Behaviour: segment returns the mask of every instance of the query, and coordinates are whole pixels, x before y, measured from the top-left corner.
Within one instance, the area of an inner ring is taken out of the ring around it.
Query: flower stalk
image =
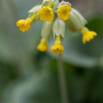
[[[64,71],[62,58],[62,54],[59,54],[58,61],[58,74],[60,86],[61,102],[62,103],[69,103],[68,98],[67,91],[66,82],[65,75]]]

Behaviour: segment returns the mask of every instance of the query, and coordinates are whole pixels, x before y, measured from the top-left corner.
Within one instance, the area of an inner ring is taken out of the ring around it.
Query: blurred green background
[[[0,103],[60,103],[60,93],[58,75],[58,66],[57,61],[58,55],[53,54],[51,51],[51,47],[54,43],[53,36],[49,40],[49,51],[46,53],[39,52],[36,48],[40,41],[41,35],[42,21],[39,21],[33,24],[32,25],[29,31],[24,33],[20,31],[16,26],[16,22],[20,19],[26,19],[28,16],[28,12],[34,5],[42,3],[42,0],[0,0]],[[65,49],[63,55],[63,61],[65,69],[66,79],[67,82],[68,96],[70,100],[70,103],[103,103],[103,0],[68,0],[72,3],[72,7],[78,10],[87,19],[88,23],[86,26],[91,30],[96,31],[98,35],[92,40],[84,45],[82,42],[82,36],[80,32],[75,33],[71,33],[68,28],[66,28],[65,39],[63,42],[63,45]]]

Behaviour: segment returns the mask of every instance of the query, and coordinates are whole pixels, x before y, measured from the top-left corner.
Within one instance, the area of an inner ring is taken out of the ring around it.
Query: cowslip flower
[[[38,50],[43,52],[48,51],[47,40],[46,38],[42,38],[39,45],[37,47]]]
[[[27,31],[25,32],[29,31],[30,27],[32,23],[32,20],[29,18],[25,19],[27,20],[22,19],[18,21],[17,21],[16,25],[17,23],[17,27],[19,27],[19,29],[23,32]]]
[[[71,9],[71,4],[68,2],[64,2],[66,1],[59,2],[59,0],[43,0],[42,4],[34,6],[30,11],[29,9],[29,17],[25,20],[22,19],[16,22],[18,28],[23,32],[27,31],[29,30],[32,23],[37,21],[39,20],[43,20],[43,26],[41,32],[41,36],[42,38],[39,45],[37,47],[38,50],[44,52],[48,51],[48,40],[52,33],[53,31],[53,37],[55,38],[55,42],[53,46],[51,47],[51,51],[56,54],[62,54],[64,50],[64,48],[61,43],[61,41],[65,39],[65,26],[69,26],[68,27],[71,31],[72,32],[76,32],[81,29],[81,32],[83,36],[82,41],[84,45],[87,41],[89,41],[94,38],[97,34],[97,33],[93,31],[89,31],[89,29],[84,26],[88,23],[87,22],[85,19],[76,9],[72,8]],[[54,18],[54,11],[56,16],[55,17],[55,21]]]
[[[83,36],[82,41],[84,45],[86,42],[87,40],[87,42],[94,38],[96,35],[97,37],[97,33],[93,31],[89,31],[89,29],[83,26],[81,28],[81,32]]]
[[[51,7],[47,7],[45,6],[38,11],[37,16],[40,16],[40,20],[46,21],[46,19],[49,23],[50,22],[54,19],[54,15],[53,11]]]
[[[43,24],[43,25],[41,33],[42,38],[39,45],[37,47],[38,50],[44,52],[48,51],[48,47],[47,43],[48,41],[47,40],[50,36],[52,34],[52,30],[53,22],[51,22],[45,21]]]
[[[16,24],[18,28],[19,26],[19,30],[23,32],[27,31],[25,32],[29,31],[30,27],[32,23],[36,18],[37,16],[34,14],[33,14],[25,20],[23,19],[17,21]]]
[[[69,18],[71,9],[68,5],[64,5],[60,7],[59,8],[57,11],[59,18],[63,19],[64,20],[70,19]]]
[[[64,38],[65,30],[65,22],[58,17],[55,21],[53,27],[53,35],[55,39],[56,39],[54,44],[51,48],[52,52],[56,54],[60,54],[61,53],[62,54],[64,50],[64,48],[61,44],[61,40],[65,39]]]
[[[61,42],[60,38],[57,37],[54,44],[51,49],[53,53],[58,54],[62,53],[60,54],[62,54],[64,50],[64,48],[61,44]]]

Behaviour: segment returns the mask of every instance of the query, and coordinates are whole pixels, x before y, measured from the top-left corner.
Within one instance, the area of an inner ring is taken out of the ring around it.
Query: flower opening
[[[40,20],[46,21],[46,19],[49,23],[50,22],[54,19],[54,14],[52,8],[44,6],[44,7],[39,10],[37,14],[39,17],[40,15]]]
[[[89,31],[88,28],[87,28],[83,26],[81,29],[81,32],[83,36],[82,41],[84,45],[86,42],[87,41],[88,42],[96,36],[97,36],[97,33],[93,31]]]
[[[76,32],[78,29],[75,27],[71,28],[71,30],[72,32]]]
[[[59,18],[63,19],[64,20],[70,19],[69,18],[71,9],[68,5],[64,5],[60,7],[57,11]]]
[[[55,44],[53,45],[51,49],[53,53],[58,54],[62,53],[60,54],[62,54],[64,50],[64,48],[61,44],[61,43],[60,39],[56,39]]]
[[[47,40],[46,38],[42,38],[39,45],[37,47],[38,50],[44,52],[48,51]]]

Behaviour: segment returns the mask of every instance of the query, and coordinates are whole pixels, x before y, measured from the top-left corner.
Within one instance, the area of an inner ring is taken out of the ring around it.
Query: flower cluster
[[[55,43],[54,44],[51,48],[51,51],[56,54],[62,54],[64,50],[64,48],[61,43],[61,42],[64,38],[65,32],[65,26],[68,26],[71,31],[71,32],[75,32],[79,30],[80,29],[83,36],[82,40],[83,44],[84,44],[92,39],[97,35],[96,32],[92,31],[88,31],[90,30],[84,26],[88,23],[87,22],[84,18],[78,11],[71,7],[71,4],[68,2],[63,1],[59,3],[59,0],[43,0],[43,1],[41,5],[34,6],[31,10],[29,10],[30,15],[29,16],[26,20],[20,19],[22,20],[17,21],[17,27],[23,32],[27,31],[29,30],[32,23],[38,21],[38,20],[42,20],[44,21],[43,26],[41,33],[42,38],[39,45],[37,47],[38,50],[44,52],[48,51],[48,38],[51,36],[52,32],[55,39]]]

